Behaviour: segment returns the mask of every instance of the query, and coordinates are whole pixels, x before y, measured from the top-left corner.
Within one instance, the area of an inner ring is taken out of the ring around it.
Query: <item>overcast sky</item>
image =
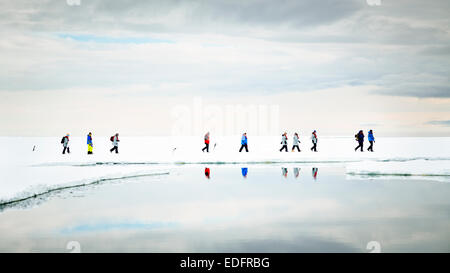
[[[217,133],[237,133],[247,128],[245,123],[233,127],[235,131],[220,130],[221,125],[235,119],[245,120],[247,113],[242,108],[277,106],[280,112],[268,112],[277,118],[276,126],[264,133],[275,134],[298,131],[308,133],[314,128],[324,135],[352,135],[359,129],[374,129],[379,136],[450,136],[450,1],[446,0],[324,0],[306,1],[296,0],[258,1],[252,0],[194,1],[82,0],[76,5],[77,0],[60,0],[12,1],[0,0],[0,135],[25,136],[58,136],[68,132],[80,136],[91,130],[98,135],[109,135],[117,131],[125,135],[169,135],[181,123],[193,125],[190,134],[199,134],[213,126]],[[204,124],[197,127],[185,119],[202,119]],[[258,117],[258,124],[275,122],[262,115]],[[195,111],[200,100],[205,111]],[[184,108],[183,117],[177,111]]]

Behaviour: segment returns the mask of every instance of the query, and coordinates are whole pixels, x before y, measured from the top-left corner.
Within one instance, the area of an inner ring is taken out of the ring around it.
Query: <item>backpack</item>
[[[65,135],[61,140],[61,144],[64,144],[65,139]]]
[[[111,136],[110,139],[111,142],[115,141],[114,140],[114,136]]]

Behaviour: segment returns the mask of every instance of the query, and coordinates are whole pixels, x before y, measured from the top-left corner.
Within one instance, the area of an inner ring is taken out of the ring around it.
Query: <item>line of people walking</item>
[[[293,145],[291,151],[294,152],[296,148],[298,152],[302,152],[299,145],[301,143],[299,135],[296,131],[293,136]],[[311,134],[312,147],[309,149],[314,152],[317,152],[318,138],[317,132],[315,129]],[[288,139],[287,132],[284,132],[281,137],[281,144],[282,146],[279,151],[281,152],[283,151],[288,152]],[[360,148],[363,152],[364,139],[365,137],[362,129],[355,137],[359,144],[355,149],[355,151]],[[246,152],[249,152],[248,146],[248,142],[247,133],[243,133],[241,140],[241,146],[238,152],[242,152],[244,148]],[[373,144],[375,143],[375,139],[373,134],[373,130],[368,131],[368,140],[370,144],[368,151],[373,152]],[[204,153],[205,149],[209,153],[210,134],[211,133],[207,132],[204,138],[205,146],[202,150]]]
[[[301,152],[299,145],[301,142],[298,134],[296,131],[293,136],[293,145],[291,151],[292,152],[294,152],[296,148],[298,152]],[[281,146],[280,152],[284,151],[283,150],[286,152],[288,152],[288,139],[286,131],[282,136],[281,142],[282,148]],[[315,129],[312,133],[311,138],[313,146],[311,147],[311,151],[316,152],[317,152],[317,145],[318,139],[316,130]]]
[[[247,133],[243,133],[242,137],[241,138],[241,145],[239,151],[240,152],[241,152],[245,149],[246,152],[249,152],[248,145],[248,140]],[[298,152],[301,152],[299,145],[301,142],[299,136],[300,135],[296,132],[293,137],[293,145],[291,151],[292,152],[294,152],[296,148]],[[288,137],[286,132],[282,134],[281,145],[283,146],[281,147],[280,152],[284,151],[288,153]],[[316,130],[313,130],[311,138],[313,146],[311,147],[311,151],[317,152],[317,145],[318,141],[317,132]],[[209,152],[210,136],[210,132],[207,132],[204,137],[204,143],[205,145],[201,152]]]
[[[288,153],[288,139],[287,132],[286,132],[282,134],[281,142],[282,148],[278,151],[282,152],[283,150]],[[301,152],[299,145],[301,142],[298,133],[296,132],[293,137],[293,145],[291,151],[292,153],[296,148],[298,152]],[[312,133],[311,139],[313,144],[312,148],[311,146],[311,151],[317,152],[317,147],[318,139],[316,130],[315,129]],[[247,135],[248,134],[244,133],[241,139],[241,147],[238,152],[241,152],[244,147],[247,153],[248,151],[248,140]]]
[[[118,133],[116,133],[116,134],[110,137],[110,142],[111,140],[113,146],[110,150],[111,154],[114,150],[116,154],[119,153],[118,148],[119,142],[120,142]],[[66,134],[61,140],[61,144],[63,145],[63,150],[62,154],[69,153],[70,153],[69,140],[69,138],[70,134]],[[87,136],[87,154],[89,155],[93,154],[93,146],[94,148],[93,141],[93,137],[91,132],[89,132]]]
[[[359,148],[362,153],[363,151],[364,142],[365,136],[363,130],[361,130],[354,136],[359,145],[355,149],[356,152]],[[110,150],[111,154],[112,152],[119,153],[118,148],[120,142],[118,133],[117,133],[109,138],[113,146]],[[296,131],[293,136],[293,143],[292,147],[291,152],[294,152],[296,148],[298,152],[302,152],[299,145],[301,143],[299,135]],[[70,134],[67,134],[62,138],[61,143],[63,146],[63,154],[70,153],[69,140]],[[241,146],[238,152],[242,152],[245,148],[245,152],[249,152],[248,146],[248,142],[247,133],[243,133],[241,140]],[[288,139],[287,132],[284,132],[281,137],[281,142],[282,148],[278,151],[282,152],[283,151],[288,152]],[[317,153],[317,149],[318,139],[317,132],[318,131],[314,130],[311,135],[312,146],[310,150]],[[93,137],[90,131],[87,136],[87,155],[93,154]],[[375,142],[375,138],[373,134],[373,130],[368,131],[368,140],[370,144],[367,150],[373,153],[373,146]],[[209,152],[210,138],[210,134],[211,133],[207,132],[204,137],[204,142],[205,146],[202,150],[202,152]]]

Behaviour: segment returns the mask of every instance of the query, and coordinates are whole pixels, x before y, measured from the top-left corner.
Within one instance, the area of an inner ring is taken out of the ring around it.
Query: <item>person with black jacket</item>
[[[69,134],[65,134],[67,135],[63,137],[61,141],[61,144],[63,144],[63,150],[62,154],[65,154],[67,150],[68,153],[70,153],[70,149],[68,145],[69,145]]]
[[[358,141],[358,145],[359,144],[355,149],[355,151],[357,151],[359,147],[362,153],[363,151],[364,137],[365,137],[363,132],[361,129],[358,134],[355,135],[356,141]]]

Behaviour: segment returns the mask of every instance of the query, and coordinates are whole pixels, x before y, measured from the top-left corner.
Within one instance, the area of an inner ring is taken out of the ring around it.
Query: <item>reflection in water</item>
[[[248,170],[248,168],[241,168],[242,176],[245,178],[247,178]]]
[[[319,168],[312,168],[312,175],[315,180],[317,179],[318,169]]]
[[[69,189],[76,194],[63,193],[45,199],[46,205],[30,208],[25,212],[16,208],[0,215],[0,252],[63,252],[68,241],[76,240],[80,242],[84,252],[222,252],[367,252],[367,243],[372,240],[380,242],[383,252],[449,252],[450,188],[448,183],[428,183],[424,181],[392,180],[369,183],[348,179],[343,166],[329,167],[320,164],[322,175],[319,185],[315,179],[319,170],[311,165],[251,165],[253,175],[247,179],[248,169],[237,165],[226,166],[214,164],[215,177],[209,179],[212,170],[204,164],[196,166],[184,165],[174,168],[175,175],[133,178],[133,183],[120,183],[112,186],[105,182],[102,187],[84,187]],[[291,177],[279,177],[281,166],[291,170]],[[395,209],[395,217],[383,212]],[[427,216],[427,221],[423,221],[423,217],[418,217],[419,213]],[[303,172],[300,178],[300,169],[295,166],[303,166]]]
[[[301,168],[295,167],[293,168],[293,172],[295,179],[298,179],[300,175]],[[209,167],[205,167],[204,173],[206,178],[209,179],[211,178],[211,171]],[[281,167],[282,172],[282,176],[285,178],[287,178],[289,173],[288,168],[284,167]],[[317,180],[318,170],[318,168],[314,167],[312,169],[312,177],[315,179],[313,180]],[[242,176],[245,178],[247,178],[248,172],[248,168],[246,167],[242,167],[241,170]]]

